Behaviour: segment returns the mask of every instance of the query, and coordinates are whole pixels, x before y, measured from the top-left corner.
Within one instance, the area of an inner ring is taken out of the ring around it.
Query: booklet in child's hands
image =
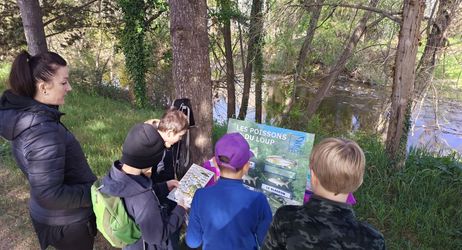
[[[172,190],[167,197],[168,198],[176,202],[183,201],[186,206],[189,207],[191,206],[192,199],[196,190],[205,186],[213,176],[214,174],[213,172],[202,167],[196,164],[192,164],[192,165],[183,177],[179,182],[179,187]]]

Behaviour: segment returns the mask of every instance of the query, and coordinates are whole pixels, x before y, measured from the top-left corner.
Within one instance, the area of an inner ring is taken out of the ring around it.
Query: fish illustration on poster
[[[306,190],[310,190],[309,156],[310,156],[314,141],[314,134],[281,128],[252,122],[233,119],[228,119],[228,133],[237,132],[241,133],[248,142],[252,151],[256,155],[251,160],[249,173],[243,177],[243,182],[249,189],[263,192],[268,198],[273,214],[281,205],[299,205],[303,203],[303,198]]]

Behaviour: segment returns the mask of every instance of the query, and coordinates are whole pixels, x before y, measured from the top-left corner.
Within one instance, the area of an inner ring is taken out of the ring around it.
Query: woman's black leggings
[[[89,250],[93,249],[94,240],[97,232],[96,225],[95,217],[93,216],[89,221],[70,224],[68,225],[56,226],[52,226],[44,224],[37,222],[32,219],[33,225],[35,229],[36,233],[38,237],[41,249],[46,249],[50,245],[57,249],[70,250]]]

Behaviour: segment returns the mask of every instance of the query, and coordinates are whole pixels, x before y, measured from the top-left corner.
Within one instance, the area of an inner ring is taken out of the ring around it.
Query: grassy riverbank
[[[391,169],[383,147],[378,138],[372,135],[357,134],[352,137],[363,147],[367,158],[367,170],[364,184],[355,195],[359,203],[355,207],[358,216],[379,228],[384,233],[389,249],[462,249],[462,211],[459,206],[462,202],[462,163],[456,155],[441,157],[420,151],[410,152],[406,167],[402,170]],[[74,133],[81,143],[93,170],[99,177],[105,173],[113,160],[120,156],[121,146],[128,129],[135,123],[160,116],[160,112],[148,110],[135,110],[127,103],[84,93],[76,88],[66,99],[66,104],[61,110],[67,114],[63,117],[63,123]],[[33,249],[38,247],[31,227],[27,210],[27,202],[28,198],[27,183],[17,169],[9,153],[9,144],[0,139],[0,177],[1,181],[0,216],[0,249]],[[225,127],[216,126],[214,138],[225,132]],[[97,249],[107,249],[107,245],[101,238],[98,242]],[[329,134],[315,130],[307,132],[316,133],[319,138]],[[0,92],[4,89],[3,82],[0,82]],[[320,126],[311,126],[315,129]]]

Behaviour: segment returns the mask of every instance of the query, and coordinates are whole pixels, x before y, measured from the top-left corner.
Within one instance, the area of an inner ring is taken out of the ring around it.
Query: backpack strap
[[[103,182],[101,181],[103,180],[98,178],[94,183],[95,186],[97,191],[100,191],[104,186]]]

